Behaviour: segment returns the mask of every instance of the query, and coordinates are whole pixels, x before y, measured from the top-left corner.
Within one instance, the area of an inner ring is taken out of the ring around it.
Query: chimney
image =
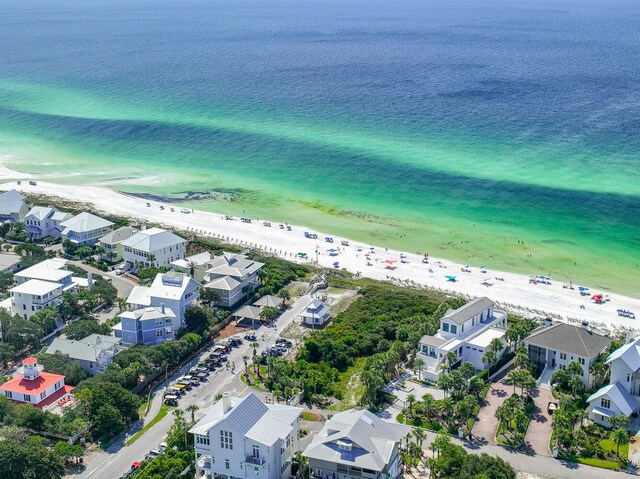
[[[548,327],[552,326],[553,323],[552,318],[548,317],[546,317],[545,320],[545,326]]]
[[[87,277],[88,283],[88,285],[89,289],[91,287],[93,283],[92,272],[88,272]]]
[[[163,303],[162,302],[160,306],[161,308],[161,312],[164,316],[165,312],[165,304]]]
[[[223,413],[224,413],[228,412],[231,407],[231,400],[230,395],[227,391],[223,394],[222,401],[222,405]]]
[[[583,329],[587,331],[591,331],[591,329],[588,321],[584,320],[586,321],[582,321],[581,325],[582,329]]]
[[[141,227],[141,231],[145,231],[147,229],[146,224],[142,224]]]

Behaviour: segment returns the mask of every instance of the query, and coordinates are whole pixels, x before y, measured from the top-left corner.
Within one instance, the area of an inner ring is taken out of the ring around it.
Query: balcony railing
[[[211,458],[208,456],[201,456],[198,460],[197,464],[199,468],[204,469],[211,469]]]
[[[254,465],[263,465],[265,462],[265,460],[259,457],[247,456],[245,462]]]

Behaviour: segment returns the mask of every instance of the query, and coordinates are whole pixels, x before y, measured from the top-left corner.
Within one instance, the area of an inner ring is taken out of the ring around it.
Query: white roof
[[[149,229],[140,231],[121,243],[123,246],[127,246],[133,249],[150,253],[156,251],[173,246],[185,243],[186,240],[171,232],[160,228],[151,228]]]
[[[44,261],[22,271],[15,273],[15,277],[37,279],[54,282],[58,282],[65,278],[72,276],[73,272],[66,270],[67,260],[57,258],[53,258]]]
[[[114,223],[102,218],[87,212],[83,212],[61,223],[61,225],[64,229],[63,234],[67,234],[70,230],[78,233],[83,232],[87,232],[107,227],[113,225]]]
[[[46,353],[51,354],[58,352],[69,356],[69,358],[87,361],[95,362],[102,350],[109,349],[121,342],[121,338],[116,338],[112,336],[92,334],[80,340],[75,340],[55,338],[49,347],[47,348]]]
[[[51,214],[57,210],[53,207],[49,206],[34,206],[27,214],[27,216],[34,216],[37,220],[41,221],[47,218]]]
[[[67,212],[59,211],[55,211],[53,215],[51,217],[52,220],[61,222],[66,220],[72,217],[72,214]]]
[[[189,256],[183,259],[179,259],[170,263],[174,267],[183,269],[187,269],[190,267],[188,263],[192,262],[199,266],[204,264],[211,260],[211,254],[208,252],[204,252]]]
[[[229,422],[231,426],[249,439],[271,446],[279,439],[287,436],[293,428],[293,424],[302,412],[302,408],[283,405],[265,405],[252,393],[243,398],[231,397],[220,399],[212,406],[201,420],[190,429],[190,433],[201,435],[206,435],[209,430],[221,423]],[[227,411],[224,410],[225,399],[230,403]]]
[[[225,277],[218,278],[204,285],[205,288],[216,289],[227,291],[231,291],[233,290],[242,284],[231,276],[223,276]]]
[[[215,258],[209,262],[211,268],[206,271],[208,273],[238,277],[242,277],[246,275],[252,274],[259,270],[264,264],[250,259],[242,254],[224,253],[224,254]]]
[[[118,316],[121,318],[132,319],[136,319],[140,321],[152,320],[159,319],[164,319],[168,318],[173,319],[177,317],[170,308],[166,308],[163,314],[161,307],[147,307],[145,308],[141,308],[134,311],[125,311]]]
[[[149,306],[151,304],[150,293],[150,288],[145,286],[134,286],[130,294],[127,299],[127,303],[132,304],[145,306]]]
[[[21,256],[13,253],[0,253],[0,269],[10,268],[17,264],[22,260]]]
[[[63,286],[58,283],[56,283],[34,279],[31,279],[9,290],[11,292],[23,294],[36,295],[41,296],[54,291]]]
[[[18,213],[22,207],[25,201],[26,197],[21,194],[14,189],[0,194],[0,211],[6,214],[11,213]]]
[[[494,328],[489,328],[480,334],[467,341],[467,344],[482,348],[486,348],[494,338],[501,338],[505,335],[505,331]]]
[[[135,286],[127,299],[127,303],[147,306],[151,304],[151,298],[167,299],[174,300],[180,300],[187,290],[197,287],[199,283],[194,280],[185,274],[172,271],[162,274],[158,273],[150,287]]]
[[[640,338],[637,338],[619,348],[608,357],[606,362],[610,364],[614,361],[620,359],[634,372],[640,369]]]
[[[618,381],[602,388],[588,398],[587,402],[591,403],[593,401],[605,397],[609,398],[611,402],[615,404],[621,412],[625,414],[628,418],[638,407],[638,399],[630,394]]]
[[[137,230],[130,226],[123,226],[107,234],[99,239],[99,241],[108,245],[112,245],[120,243],[129,238],[135,234]]]
[[[368,411],[351,409],[334,415],[314,438],[302,454],[306,457],[324,461],[381,471],[389,464],[394,448],[412,430],[408,426],[384,421]],[[340,445],[351,447],[346,449]]]

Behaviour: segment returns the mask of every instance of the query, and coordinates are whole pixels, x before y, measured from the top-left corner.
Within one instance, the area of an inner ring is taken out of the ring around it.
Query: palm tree
[[[126,298],[120,297],[119,296],[116,300],[119,309],[121,313],[122,312],[126,309],[127,303],[127,302]]]
[[[491,368],[492,366],[497,360],[496,354],[492,351],[490,350],[486,350],[482,358],[482,362],[486,364],[487,364],[488,373],[487,376],[489,379],[491,376]]]
[[[197,263],[195,261],[191,260],[188,263],[189,272],[189,276],[190,276],[193,278],[195,274],[195,268],[197,267]]]
[[[195,423],[195,414],[199,409],[199,407],[195,404],[190,404],[186,409],[186,411],[191,413],[191,422],[194,423]]]
[[[452,386],[452,382],[453,382],[450,376],[446,374],[444,374],[438,379],[437,386],[444,391],[445,397],[446,398],[449,390],[450,390]]]
[[[248,374],[248,363],[249,357],[246,355],[245,354],[242,358],[244,363],[245,373],[247,376]]]
[[[290,292],[286,289],[282,288],[278,293],[278,297],[282,298],[284,301],[283,300],[283,305],[286,305],[286,302],[291,299],[289,298],[291,297]]]
[[[417,371],[418,377],[418,379],[421,379],[421,374],[422,368],[425,364],[425,361],[419,358],[416,358],[414,362],[414,371]]]
[[[422,401],[427,419],[430,419],[432,414],[433,408],[435,403],[435,399],[434,398],[431,394],[427,393],[422,396]]]
[[[259,347],[259,343],[258,343],[254,341],[250,345],[253,349],[253,356],[256,356],[257,354],[257,348]]]
[[[406,402],[408,410],[408,415],[411,415],[413,406],[416,401],[416,398],[414,394],[409,394],[406,399]]]

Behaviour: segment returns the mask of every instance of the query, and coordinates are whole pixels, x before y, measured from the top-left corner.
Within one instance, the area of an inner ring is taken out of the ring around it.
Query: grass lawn
[[[616,456],[616,446],[614,442],[608,439],[604,439],[599,442],[600,447],[602,447],[609,455]],[[624,459],[628,458],[629,444],[624,444],[626,445],[621,445],[619,450],[620,458]]]
[[[126,445],[130,445],[132,444],[143,435],[152,427],[168,414],[169,410],[169,407],[163,404],[160,409],[157,415],[150,421],[139,431],[126,442]]]
[[[406,424],[414,427],[418,427],[432,431],[437,432],[443,431],[444,429],[440,424],[436,423],[431,423],[414,420],[412,421],[408,421]],[[405,424],[405,419],[404,414],[400,414],[396,417],[396,421],[401,424]]]
[[[621,468],[621,464],[618,462],[611,461],[594,458],[586,458],[578,457],[576,462],[583,464],[601,468],[615,470]]]
[[[262,384],[256,375],[255,375],[253,366],[251,364],[248,369],[248,373],[250,378],[250,383],[246,381],[244,374],[241,374],[240,377],[241,381],[251,387],[263,391],[268,391]],[[268,370],[267,366],[260,365],[259,368],[262,377],[266,377]]]
[[[310,421],[319,421],[321,418],[321,416],[317,414],[305,411],[305,412],[302,413],[302,419]]]

